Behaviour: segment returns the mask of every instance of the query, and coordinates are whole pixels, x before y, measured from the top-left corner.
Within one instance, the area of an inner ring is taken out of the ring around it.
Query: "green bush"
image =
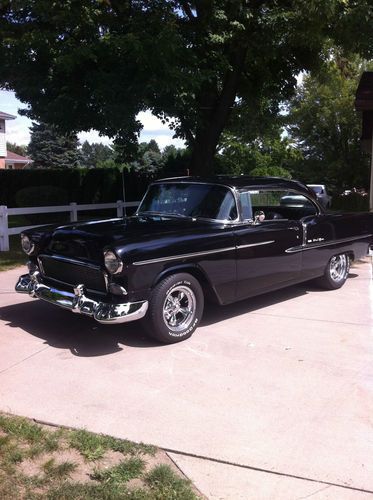
[[[332,202],[332,209],[339,211],[348,211],[354,212],[365,211],[369,211],[369,196],[363,196],[358,193],[350,193],[349,195],[343,196],[337,196],[333,197]]]
[[[69,204],[69,196],[67,191],[63,188],[47,185],[43,185],[39,186],[32,186],[21,189],[15,194],[16,202],[18,207],[35,207],[42,206],[65,205]],[[58,214],[29,214],[27,217],[31,224],[40,224],[56,222],[61,222],[66,220],[66,214],[60,213]]]
[[[66,170],[46,169],[11,170],[0,170],[0,205],[5,205],[10,208],[20,206],[15,197],[20,190],[34,186],[57,186],[65,191],[68,195],[67,203],[74,202],[81,204],[114,202],[123,198],[122,173],[118,168],[103,168],[101,169],[70,169]],[[126,201],[136,201],[141,199],[149,183],[155,178],[154,174],[144,172],[124,171],[123,175],[125,188]],[[58,204],[56,199],[50,199],[49,204],[54,205]],[[39,201],[36,205],[43,205]],[[30,202],[27,200],[28,207]]]
[[[42,185],[38,186],[32,186],[21,189],[16,193],[16,202],[18,207],[34,207],[41,206],[64,205],[68,204],[69,198],[67,191],[63,188],[47,185]]]

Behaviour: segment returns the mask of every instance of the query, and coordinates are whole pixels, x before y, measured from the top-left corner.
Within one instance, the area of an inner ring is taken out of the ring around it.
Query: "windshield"
[[[317,194],[323,194],[323,187],[321,186],[308,186]]]
[[[235,200],[231,191],[226,187],[217,185],[201,184],[173,183],[167,183],[163,184],[155,184],[150,187],[137,212],[139,214],[176,215],[190,217],[197,217],[221,220],[235,220],[237,217],[237,212]]]

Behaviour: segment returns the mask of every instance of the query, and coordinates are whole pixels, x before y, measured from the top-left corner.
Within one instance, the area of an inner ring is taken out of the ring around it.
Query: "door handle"
[[[297,226],[293,226],[288,229],[292,230],[299,231],[299,227]]]

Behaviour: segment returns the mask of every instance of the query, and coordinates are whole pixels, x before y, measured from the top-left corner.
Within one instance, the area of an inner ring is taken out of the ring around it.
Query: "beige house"
[[[22,169],[28,166],[32,161],[29,157],[25,157],[12,152],[7,150],[6,143],[6,120],[13,120],[17,117],[0,111],[0,169]]]

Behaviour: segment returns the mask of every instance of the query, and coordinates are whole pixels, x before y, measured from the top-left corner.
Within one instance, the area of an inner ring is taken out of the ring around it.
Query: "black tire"
[[[350,257],[345,253],[333,255],[329,261],[325,269],[324,275],[316,280],[318,284],[322,287],[326,289],[332,290],[341,288],[346,281],[349,273],[350,265]]]
[[[198,280],[191,275],[186,273],[181,273],[168,276],[157,284],[153,290],[149,303],[149,308],[147,314],[143,320],[143,325],[150,336],[164,343],[169,344],[179,342],[191,337],[200,322],[203,313],[204,303],[204,295]]]

